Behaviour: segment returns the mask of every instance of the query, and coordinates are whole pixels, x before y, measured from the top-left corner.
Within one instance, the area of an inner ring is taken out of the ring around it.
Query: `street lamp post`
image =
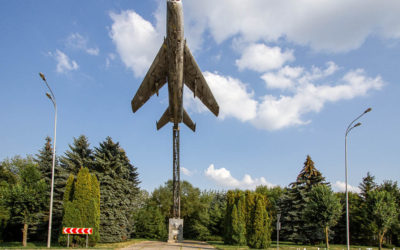
[[[277,250],[279,250],[279,232],[281,228],[281,226],[280,219],[281,215],[279,212],[277,215],[277,223],[276,227],[277,233]]]
[[[365,114],[371,111],[373,109],[369,108],[366,110],[360,115],[350,123],[346,130],[345,137],[345,183],[346,203],[346,234],[347,250],[350,250],[350,245],[349,226],[349,213],[348,194],[348,176],[347,157],[347,136],[352,129],[361,125],[359,122],[354,125],[353,124],[360,118]]]
[[[56,134],[57,114],[57,108],[55,96],[47,82],[47,81],[43,73],[39,73],[40,76],[45,83],[50,92],[49,94],[47,91],[46,95],[52,102],[54,106],[55,111],[54,126],[54,142],[53,146],[52,167],[51,184],[50,203],[49,216],[48,235],[47,248],[50,248],[51,244],[51,238],[52,222],[52,218],[53,198],[54,180],[55,164],[55,160],[56,140]]]

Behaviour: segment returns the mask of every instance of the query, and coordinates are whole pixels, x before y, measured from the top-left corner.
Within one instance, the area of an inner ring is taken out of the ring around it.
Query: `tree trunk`
[[[325,227],[325,232],[326,244],[326,248],[329,249],[329,227]]]
[[[28,226],[28,224],[24,223],[24,226],[22,231],[23,235],[22,243],[23,247],[26,247],[27,243]]]
[[[379,250],[383,249],[382,248],[382,244],[384,236],[384,232],[380,233],[378,233],[379,245]]]

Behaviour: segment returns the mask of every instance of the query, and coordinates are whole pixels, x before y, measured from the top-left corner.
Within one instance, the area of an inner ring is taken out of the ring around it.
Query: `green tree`
[[[358,209],[357,207],[358,216],[360,216],[361,223],[360,224],[361,234],[359,238],[360,243],[367,244],[374,244],[375,238],[374,228],[370,225],[372,225],[371,209],[372,211],[371,203],[368,202],[369,193],[377,188],[377,184],[375,182],[375,177],[368,172],[366,177],[363,177],[362,181],[359,186],[360,190],[361,190],[360,195],[360,201]]]
[[[268,200],[269,201],[266,208],[269,212],[270,213],[271,225],[275,225],[276,225],[277,221],[277,214],[281,212],[279,208],[279,202],[282,198],[286,190],[280,187],[280,186],[271,187],[260,185],[262,186],[257,186],[255,192],[259,194],[264,195]],[[272,231],[271,234],[271,238],[272,240],[276,240],[276,234],[277,234],[275,226],[271,227]]]
[[[226,199],[226,193],[224,192],[212,191],[214,192],[210,192],[211,197],[212,197],[209,208],[208,212],[209,216],[209,220],[208,229],[211,236],[214,236],[210,239],[214,240],[217,239],[217,240],[221,240],[223,238],[224,234],[224,230],[225,212],[227,204]]]
[[[89,170],[93,170],[93,164],[94,158],[92,149],[90,149],[90,145],[86,136],[82,135],[77,138],[72,139],[74,140],[73,145],[69,145],[70,150],[65,151],[65,156],[61,157],[60,162],[61,162],[61,166],[69,172],[75,175],[78,173],[81,167],[85,167],[89,169]]]
[[[5,189],[6,189],[13,185],[17,182],[17,175],[11,171],[10,165],[5,162],[0,162],[0,190],[4,188]],[[0,236],[0,240],[3,240],[3,233],[10,219],[10,212],[9,207],[8,207],[2,202],[0,202]],[[0,191],[0,201],[4,199],[2,194]]]
[[[188,181],[183,181],[181,184],[181,216],[184,220],[184,238],[189,239],[196,239],[205,240],[210,234],[208,228],[210,219],[208,212],[211,200],[209,196],[201,193],[199,189],[194,187]],[[166,227],[169,219],[171,217],[172,201],[172,190],[173,188],[171,179],[163,185],[153,191],[149,203],[152,207],[158,207],[165,219]]]
[[[102,242],[118,242],[127,240],[130,236],[132,229],[131,220],[132,222],[133,209],[135,201],[135,197],[139,190],[138,185],[139,183],[137,169],[130,162],[124,150],[120,147],[119,143],[114,143],[109,136],[94,150],[94,155],[95,161],[94,166],[95,172],[100,182],[100,188],[101,196],[100,209],[101,213],[100,218],[100,237]]]
[[[242,204],[243,200],[239,200],[238,202],[238,206],[237,207],[235,203],[233,206],[232,213],[232,244],[242,246],[246,245],[246,232],[245,217]]]
[[[165,223],[165,218],[162,214],[160,209],[158,207],[147,205],[139,209],[134,215],[134,227],[133,236],[139,238],[166,240],[167,238],[167,229]]]
[[[367,172],[367,176],[362,178],[364,179],[362,181],[359,186],[359,187],[361,191],[360,196],[365,200],[363,201],[367,200],[369,192],[373,190],[377,187],[377,185],[374,180],[375,180],[375,176],[373,176],[369,173],[371,172]]]
[[[231,190],[230,189],[227,193],[227,197],[226,198],[227,202],[225,215],[224,224],[224,244],[231,244],[233,240],[232,239],[233,232],[231,231],[233,230],[232,226],[232,222],[233,208],[235,204],[235,192]]]
[[[314,224],[307,221],[304,215],[305,207],[308,199],[307,195],[311,190],[313,186],[320,184],[326,184],[325,179],[322,175],[316,168],[310,156],[307,156],[304,166],[294,183],[291,183],[287,191],[282,197],[281,201],[279,202],[282,215],[281,219],[282,223],[282,235],[285,240],[289,240],[298,243],[315,243],[322,240],[324,238],[322,233],[318,233],[318,227]]]
[[[390,193],[384,190],[374,190],[369,192],[367,197],[367,201],[370,205],[370,215],[372,219],[371,224],[373,232],[377,234],[379,243],[379,249],[381,249],[383,240],[385,235],[387,231],[393,224],[396,220],[398,216],[398,205],[396,204],[395,197]]]
[[[350,238],[350,242],[353,244],[363,244],[364,231],[361,229],[361,225],[363,222],[363,217],[361,213],[361,209],[362,198],[356,193],[350,192],[348,193],[349,207],[349,214]],[[332,242],[336,244],[346,244],[346,196],[344,192],[342,193],[337,193],[335,194],[340,201],[342,209],[340,217],[337,224],[330,229],[334,232]]]
[[[18,174],[18,178],[16,184],[2,187],[0,192],[2,197],[2,205],[9,208],[10,214],[13,222],[23,226],[22,231],[22,245],[25,247],[27,243],[29,226],[36,223],[38,219],[38,214],[48,200],[45,195],[48,187],[42,178],[37,166],[30,157],[24,159],[17,157],[12,160]]]
[[[390,228],[386,234],[386,243],[398,246],[400,246],[400,212],[395,223],[393,223],[391,228]],[[395,199],[395,201],[398,207],[400,207],[400,190],[396,181],[385,180],[378,188],[380,190],[384,190],[391,194]]]
[[[94,246],[99,239],[100,234],[99,230],[100,220],[100,212],[99,208],[100,202],[100,186],[95,175],[89,173],[88,168],[81,168],[75,180],[74,176],[71,174],[67,182],[66,191],[64,197],[64,208],[63,227],[74,227],[93,228],[93,234],[89,236],[89,242],[90,246]],[[74,235],[72,238],[72,245],[85,245],[85,237],[78,235]],[[61,235],[59,239],[59,243],[65,244],[66,240],[66,235]]]
[[[58,235],[61,230],[62,219],[62,215],[63,207],[62,202],[66,180],[68,176],[66,171],[59,165],[56,156],[54,178],[53,199],[52,222],[52,236],[53,240],[57,239]],[[52,150],[51,138],[46,136],[45,140],[45,144],[36,156],[34,160],[38,165],[38,167],[46,183],[49,187],[51,186],[52,164],[52,158],[53,154]],[[42,209],[43,213],[41,214],[39,222],[33,239],[40,241],[45,241],[47,238],[48,223],[49,213],[49,204],[45,204],[45,205]],[[46,196],[50,198],[50,187],[47,191]]]
[[[329,248],[329,231],[332,226],[336,225],[340,217],[342,209],[339,198],[334,194],[330,187],[323,185],[315,185],[312,189],[308,196],[309,199],[306,205],[305,211],[305,215],[308,219],[308,221],[316,224],[322,228],[325,234],[326,248]]]
[[[253,248],[268,248],[271,242],[271,221],[267,207],[269,207],[269,202],[266,196],[254,192],[248,191],[243,192],[239,190],[234,191],[228,191],[227,196],[227,204],[225,222],[225,229],[224,240],[225,244],[242,245],[247,245]]]
[[[258,196],[256,199],[256,203],[254,215],[254,219],[252,221],[252,233],[248,236],[249,240],[248,241],[248,245],[252,248],[260,249],[264,249],[270,246],[271,240],[271,233],[270,222],[263,197]]]

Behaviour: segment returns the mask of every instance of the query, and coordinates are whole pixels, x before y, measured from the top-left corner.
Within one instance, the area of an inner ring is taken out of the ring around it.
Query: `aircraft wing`
[[[158,94],[159,89],[167,82],[167,59],[166,46],[165,41],[161,47],[149,70],[131,102],[132,110],[134,112],[136,112],[150,97],[156,93]]]
[[[190,51],[188,47],[185,42],[184,55],[184,82],[194,94],[194,96],[199,98],[208,109],[217,116],[219,112],[219,106],[216,101],[202,73]]]

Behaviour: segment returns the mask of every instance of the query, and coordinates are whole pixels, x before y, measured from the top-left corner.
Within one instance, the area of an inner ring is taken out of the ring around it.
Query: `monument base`
[[[170,218],[169,221],[169,226],[168,243],[175,243],[182,242],[183,240],[183,219],[174,218]]]

